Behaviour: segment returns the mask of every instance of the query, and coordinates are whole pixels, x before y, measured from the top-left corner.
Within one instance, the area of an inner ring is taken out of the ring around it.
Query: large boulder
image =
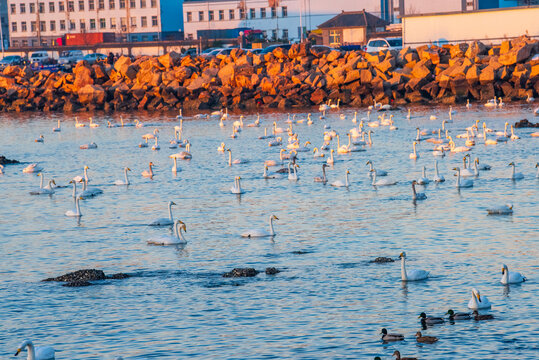
[[[514,64],[526,61],[530,56],[536,47],[536,43],[530,43],[523,42],[518,44],[514,47],[508,52],[502,55],[498,58],[498,62],[503,65],[514,65]]]
[[[91,85],[89,84],[79,89],[78,94],[79,102],[84,105],[92,104],[103,105],[105,98],[105,91],[101,86],[97,85]]]
[[[181,55],[173,51],[159,57],[158,59],[159,63],[165,67],[165,68],[169,69],[174,68],[175,64],[179,63],[181,59]]]
[[[481,42],[479,41],[474,41],[468,48],[465,53],[465,57],[472,59],[476,58],[479,55],[483,55],[487,53],[488,51],[487,47]]]

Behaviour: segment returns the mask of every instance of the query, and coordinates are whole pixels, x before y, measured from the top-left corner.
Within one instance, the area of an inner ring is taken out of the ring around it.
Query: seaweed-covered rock
[[[374,263],[383,263],[394,262],[395,260],[391,258],[385,257],[378,257],[373,260],[369,262]]]
[[[259,273],[256,269],[252,268],[235,268],[231,271],[223,274],[223,277],[228,277],[226,278],[235,277],[253,277],[255,276]]]
[[[68,273],[58,277],[45,279],[44,281],[72,282],[79,281],[87,281],[102,280],[106,279],[105,273],[103,271],[94,269],[84,269],[82,270],[78,270],[74,272]]]
[[[83,287],[90,286],[94,285],[94,284],[87,281],[80,280],[76,280],[78,281],[69,282],[62,285],[64,287]]]
[[[281,270],[279,270],[274,267],[269,267],[265,269],[265,273],[268,275],[274,275],[281,272],[279,271]]]
[[[18,164],[19,162],[20,161],[9,159],[8,159],[4,156],[0,156],[0,165],[14,164]]]
[[[107,279],[125,279],[131,277],[127,274],[123,273],[119,273],[115,274],[109,275],[108,274]]]
[[[533,123],[529,121],[526,119],[522,119],[514,124],[514,127],[517,128],[532,128],[539,127],[539,123]]]

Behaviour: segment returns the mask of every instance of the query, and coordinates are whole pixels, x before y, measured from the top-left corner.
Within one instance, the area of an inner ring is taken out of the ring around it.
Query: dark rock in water
[[[235,268],[231,271],[223,274],[223,277],[252,277],[256,276],[259,272],[256,269],[252,268]]]
[[[395,260],[391,258],[385,257],[377,257],[377,258],[369,262],[374,263],[383,263],[394,262]]]
[[[0,156],[0,165],[14,164],[18,164],[19,162],[20,161],[9,159],[8,159],[4,156]]]
[[[107,278],[104,272],[100,270],[90,269],[83,269],[54,278],[49,278],[42,281],[46,281],[71,282],[80,281],[84,281],[103,280]]]
[[[108,274],[107,279],[122,279],[129,278],[130,276],[130,275],[123,273],[118,273],[116,274],[109,275]]]
[[[534,123],[530,122],[526,119],[522,119],[514,124],[514,127],[517,128],[534,128],[539,127],[539,123]]]
[[[299,250],[295,251],[290,252],[293,254],[299,255],[308,254],[312,252],[310,251]]]
[[[281,272],[279,271],[281,270],[279,270],[274,267],[268,267],[267,269],[266,267],[265,273],[268,275],[274,275]]]
[[[90,282],[81,280],[76,280],[78,281],[69,282],[65,284],[61,285],[64,287],[83,287],[95,285],[91,283]]]

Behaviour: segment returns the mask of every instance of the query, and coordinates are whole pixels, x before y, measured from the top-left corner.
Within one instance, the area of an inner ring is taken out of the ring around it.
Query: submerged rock
[[[103,280],[108,279],[124,279],[129,277],[129,275],[122,273],[113,274],[107,276],[102,270],[90,269],[77,270],[77,271],[65,274],[58,277],[44,279],[43,281],[48,281],[67,282],[62,286],[74,287],[94,285],[89,281]]]
[[[223,274],[223,277],[228,277],[226,278],[233,277],[253,277],[255,276],[260,272],[253,268],[235,268],[231,271]]]
[[[514,124],[514,127],[517,128],[532,128],[539,127],[539,123],[534,123],[530,122],[526,119],[522,119]]]
[[[395,260],[391,258],[385,257],[378,257],[373,260],[369,261],[372,263],[383,263],[394,262]]]
[[[279,270],[274,267],[269,267],[265,269],[265,273],[268,275],[274,275],[281,272],[279,271],[281,270]]]
[[[18,164],[19,162],[20,161],[9,159],[8,159],[4,156],[0,156],[0,165],[14,164]]]

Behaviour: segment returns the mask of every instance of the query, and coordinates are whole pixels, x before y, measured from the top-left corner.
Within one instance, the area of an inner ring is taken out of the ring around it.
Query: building
[[[364,9],[373,14],[380,15],[380,0],[365,0],[361,1],[339,0],[326,1],[314,0],[185,0],[183,8],[185,37],[190,39],[207,38],[218,38],[224,29],[245,29],[260,30],[269,39],[276,39],[296,41],[305,36],[307,32],[314,29],[319,25],[337,15],[342,11],[356,11]]]
[[[8,48],[9,38],[8,15],[7,8],[7,0],[0,0],[0,41],[2,41],[0,44],[2,50]]]
[[[114,33],[117,41],[151,41],[172,38],[181,38],[183,29],[182,12],[182,0],[36,0],[7,0],[9,17],[10,43],[12,47],[41,46],[55,45],[58,39],[68,34],[95,33]]]
[[[380,32],[384,32],[388,22],[363,10],[354,12],[343,12],[318,26],[322,31],[323,45],[338,47],[342,45],[361,45],[366,43],[371,33]]]

